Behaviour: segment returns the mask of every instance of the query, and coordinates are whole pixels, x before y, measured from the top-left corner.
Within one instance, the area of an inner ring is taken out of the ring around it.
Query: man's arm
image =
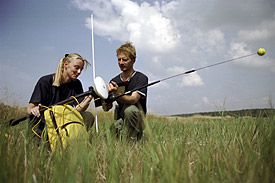
[[[126,104],[136,104],[139,100],[141,97],[141,96],[136,90],[134,93],[133,91],[131,95],[125,95],[119,98],[118,97],[118,101],[123,103]],[[118,84],[117,86],[116,82],[112,81],[107,85],[108,89],[109,92],[113,92],[115,95],[119,95],[123,93],[118,92]]]
[[[118,101],[123,103],[125,104],[129,104],[133,105],[137,103],[141,97],[141,95],[137,92],[135,91],[134,93],[133,91],[131,95],[125,95],[119,98],[118,97]],[[121,92],[120,94],[122,94]]]

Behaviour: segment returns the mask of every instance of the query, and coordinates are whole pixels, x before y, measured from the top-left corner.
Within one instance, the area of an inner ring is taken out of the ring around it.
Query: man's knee
[[[116,134],[118,136],[123,128],[123,123],[124,123],[122,118],[121,118],[118,120],[114,121],[110,127],[110,130],[112,134]]]
[[[131,134],[131,136],[136,136],[137,133],[142,133],[143,130],[145,126],[144,125],[143,117],[142,112],[134,105],[130,105],[132,106],[127,107],[124,112],[124,117],[125,125],[126,125],[128,129]]]
[[[129,118],[134,115],[136,116],[137,115],[141,115],[141,113],[139,109],[134,105],[131,105],[125,109],[124,114],[124,119],[127,118]]]

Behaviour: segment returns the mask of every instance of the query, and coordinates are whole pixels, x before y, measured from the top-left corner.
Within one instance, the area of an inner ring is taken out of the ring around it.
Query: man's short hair
[[[133,60],[137,59],[136,58],[136,50],[134,46],[133,47],[132,43],[127,41],[126,43],[122,45],[116,50],[117,54],[117,55],[122,52],[127,53],[128,53],[130,58]]]

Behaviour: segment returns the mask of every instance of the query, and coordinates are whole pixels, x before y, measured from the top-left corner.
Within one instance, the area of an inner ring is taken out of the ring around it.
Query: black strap
[[[83,126],[85,125],[80,122],[74,121],[73,122],[69,122],[61,126],[61,129],[65,129],[66,133],[66,136],[69,137],[68,130],[67,132],[66,126],[72,124],[79,124]]]
[[[78,124],[79,124],[83,126],[85,125],[80,122],[74,121],[73,122],[69,122],[61,126],[61,129],[65,128],[66,126],[70,124],[75,124],[73,123]]]
[[[53,124],[56,132],[59,137],[62,149],[63,149],[62,139],[61,138],[58,127],[57,128],[57,124],[52,110],[50,110],[50,114],[52,121]]]

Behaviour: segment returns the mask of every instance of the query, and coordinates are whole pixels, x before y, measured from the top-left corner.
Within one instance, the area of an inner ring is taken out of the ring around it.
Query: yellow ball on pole
[[[257,53],[259,56],[263,56],[265,53],[266,52],[264,48],[259,48],[257,52]]]

